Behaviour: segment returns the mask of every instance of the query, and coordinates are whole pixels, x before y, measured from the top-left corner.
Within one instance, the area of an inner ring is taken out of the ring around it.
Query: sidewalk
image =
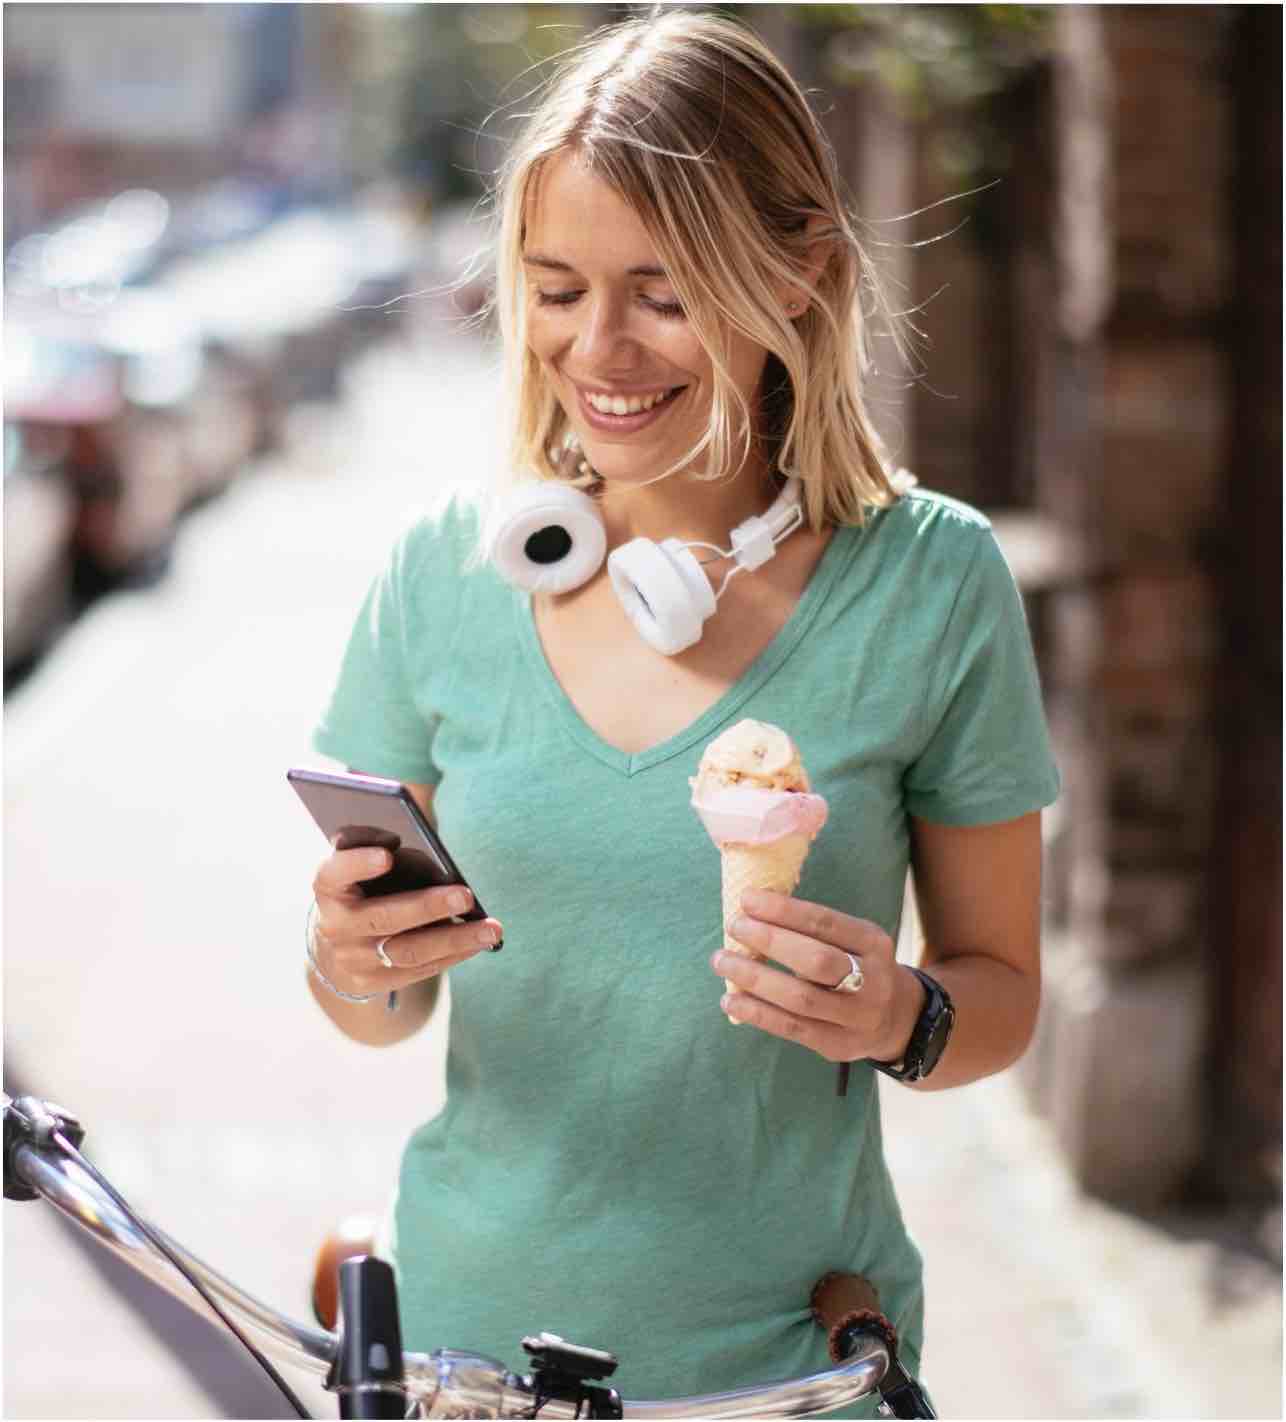
[[[440,482],[499,457],[494,376],[463,337],[449,345],[376,352],[353,372],[343,418],[301,412],[291,455],[266,465],[185,527],[169,582],[98,606],[5,708],[6,1074],[78,1111],[88,1127],[87,1149],[149,1216],[202,1257],[267,1301],[303,1317],[311,1255],[325,1229],[345,1213],[381,1205],[409,1122],[427,1116],[441,1098],[443,1037],[375,1053],[337,1039],[302,991],[301,920],[318,844],[283,780],[286,765],[313,762],[307,738],[362,592],[396,534]],[[943,1417],[1281,1417],[1280,1280],[1077,1196],[1014,1084],[1005,1076],[959,1091],[924,1096],[883,1083],[889,1156],[910,1225],[926,1254],[929,1296],[925,1373]],[[285,1416],[213,1329],[143,1285],[122,1296],[121,1269],[82,1249],[44,1206],[5,1204],[5,1418]],[[309,1382],[299,1389],[316,1416],[334,1415],[331,1401]],[[171,1356],[174,1345],[190,1352],[192,1373]]]

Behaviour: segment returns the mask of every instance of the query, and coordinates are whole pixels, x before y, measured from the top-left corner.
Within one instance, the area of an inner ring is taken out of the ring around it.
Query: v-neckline
[[[604,740],[585,720],[552,670],[537,628],[532,595],[528,593],[515,598],[519,640],[532,671],[560,722],[577,745],[601,762],[627,778],[680,755],[697,742],[706,739],[772,677],[792,653],[826,599],[863,530],[841,526],[834,531],[811,574],[789,618],[739,678],[719,696],[717,700],[686,727],[653,746],[630,753]]]

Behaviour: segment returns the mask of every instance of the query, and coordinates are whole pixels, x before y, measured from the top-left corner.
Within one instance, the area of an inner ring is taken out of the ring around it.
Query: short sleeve
[[[416,570],[423,557],[418,528],[400,539],[386,568],[375,580],[357,616],[328,705],[312,736],[314,749],[360,771],[413,783],[436,785],[441,777],[432,757],[433,741],[438,718],[417,699],[409,654],[410,597],[416,585]]]
[[[1019,589],[990,528],[979,528],[977,546],[948,617],[935,658],[933,683],[926,704],[924,747],[903,775],[904,799],[910,814],[934,822],[958,825],[986,824],[1016,818],[1054,802],[1061,786],[1052,753],[1029,631]]]

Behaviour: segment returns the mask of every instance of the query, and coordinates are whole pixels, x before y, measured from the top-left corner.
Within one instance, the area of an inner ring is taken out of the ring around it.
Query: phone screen
[[[329,842],[339,849],[380,846],[393,853],[393,866],[386,873],[357,885],[363,894],[372,897],[449,884],[468,884],[441,841],[404,786],[396,781],[293,769],[286,776]],[[474,906],[459,918],[479,922],[488,916],[475,894]]]

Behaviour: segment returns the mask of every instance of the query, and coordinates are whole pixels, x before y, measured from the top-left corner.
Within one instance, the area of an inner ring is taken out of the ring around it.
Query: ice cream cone
[[[797,886],[812,841],[825,822],[828,813],[825,798],[811,792],[809,779],[796,746],[782,729],[767,723],[745,718],[706,746],[696,775],[692,780],[692,805],[721,854],[724,949],[754,959],[762,957],[731,937],[730,925],[741,911],[741,898],[747,890],[756,888],[791,894]],[[726,988],[735,992],[735,985],[725,979]]]
[[[721,845],[722,879],[722,902],[725,950],[756,959],[762,957],[732,937],[728,927],[741,911],[741,896],[750,889],[766,889],[790,895],[797,885],[812,842],[812,835],[796,832],[769,843],[759,845],[732,843]],[[724,979],[729,991],[736,991],[735,985]],[[735,1024],[740,1019],[730,1018]]]

